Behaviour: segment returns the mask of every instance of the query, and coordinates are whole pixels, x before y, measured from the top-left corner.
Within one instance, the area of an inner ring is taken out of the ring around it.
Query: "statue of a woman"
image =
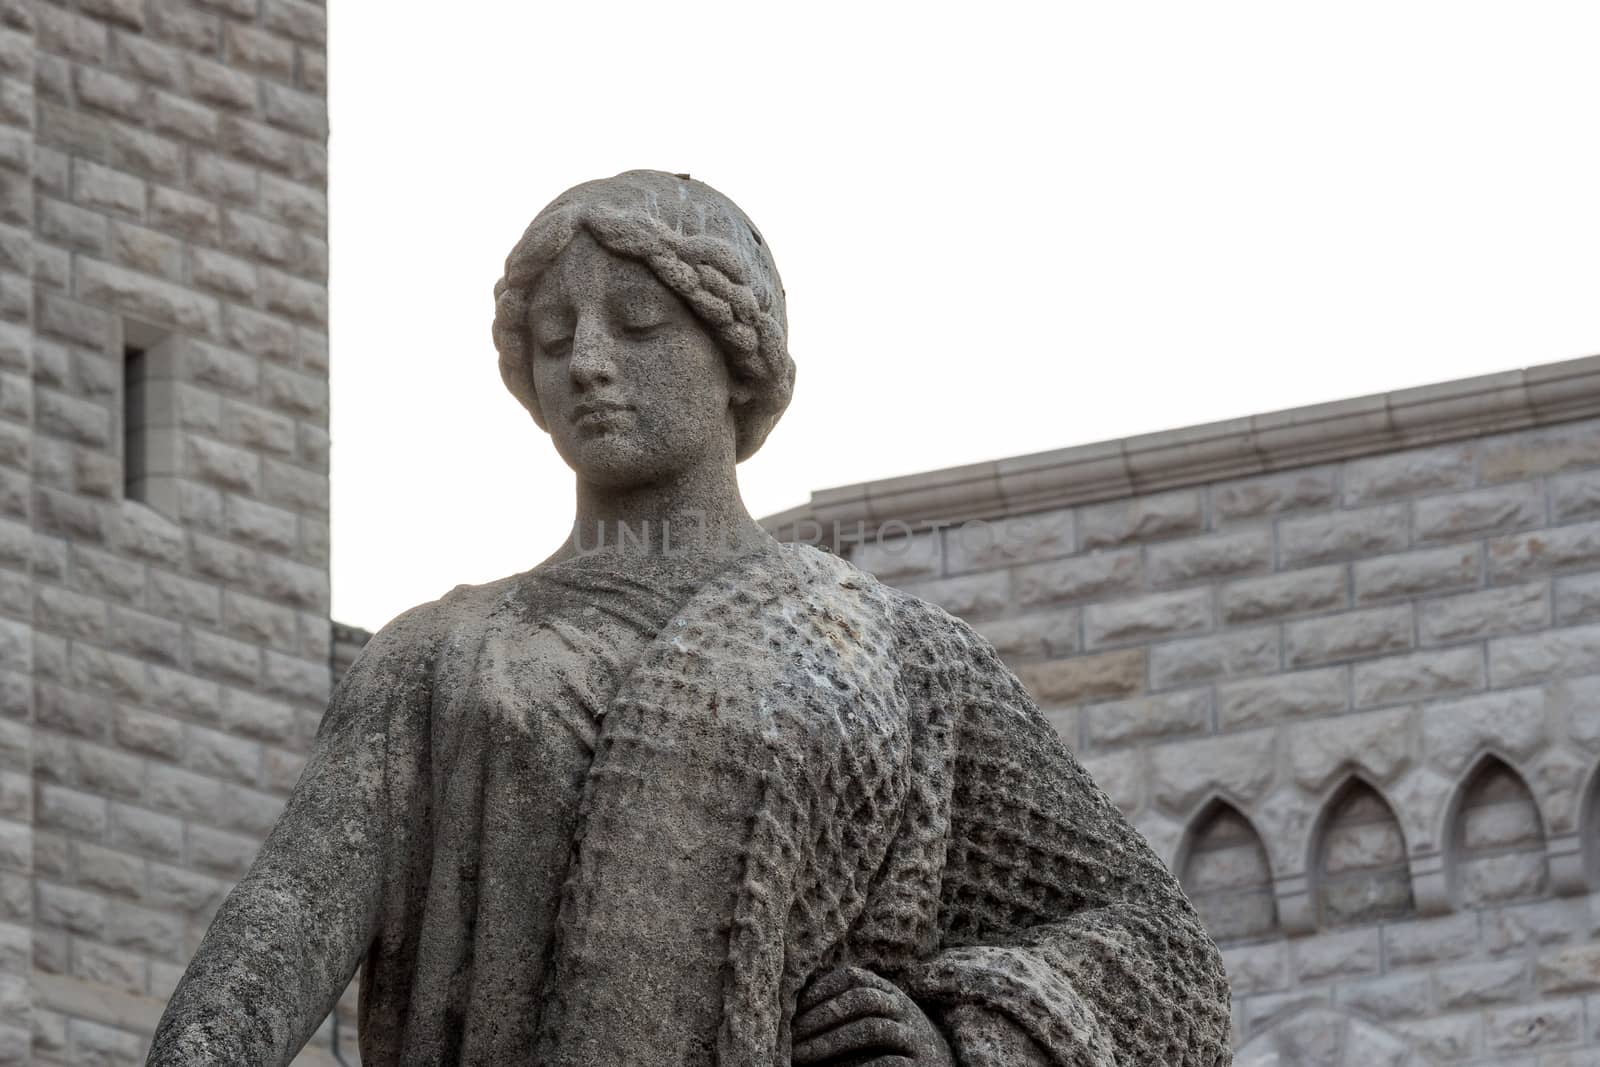
[[[789,401],[793,380],[781,282],[763,237],[729,199],[688,177],[641,170],[575,187],[543,210],[511,254],[497,292],[495,335],[504,379],[577,474],[576,524],[570,541],[534,569],[408,610],[376,634],[335,690],[306,770],[255,863],[221,908],[161,1021],[149,1062],[162,1067],[287,1065],[361,966],[360,1043],[364,1067],[951,1065],[1214,1067],[1228,1063],[1229,992],[1217,952],[1169,872],[1072,757],[991,647],[961,622],[817,549],[777,544],[749,517],[738,492],[734,466],[757,449]]]

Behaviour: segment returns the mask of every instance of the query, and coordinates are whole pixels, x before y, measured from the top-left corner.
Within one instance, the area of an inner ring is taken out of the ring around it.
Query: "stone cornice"
[[[833,530],[894,523],[912,528],[1033,512],[1534,427],[1600,415],[1600,355],[1522,369],[1166,431],[817,491],[808,503],[761,520],[766,528],[782,539],[815,537],[814,522],[831,545]]]

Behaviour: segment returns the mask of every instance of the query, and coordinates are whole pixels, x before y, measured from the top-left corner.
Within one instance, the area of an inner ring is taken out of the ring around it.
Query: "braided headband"
[[[796,370],[787,350],[785,328],[769,285],[752,285],[746,263],[731,243],[713,235],[679,233],[649,214],[589,205],[573,221],[560,245],[564,247],[579,227],[589,232],[605,250],[643,262],[667,288],[673,291],[720,342],[734,379],[758,385],[750,402],[739,409],[737,458],[742,461],[757,450],[789,402]],[[527,314],[532,288],[548,262],[521,244],[508,262],[506,276],[497,282],[494,339],[500,354],[500,370],[507,387],[545,429],[531,376]]]

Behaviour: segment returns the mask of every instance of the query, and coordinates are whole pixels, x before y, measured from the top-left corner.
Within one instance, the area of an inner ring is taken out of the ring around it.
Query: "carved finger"
[[[806,1010],[825,1000],[831,999],[851,988],[865,986],[883,987],[877,984],[885,981],[869,970],[854,966],[845,966],[836,969],[810,983],[802,993],[798,1006],[801,1011]]]
[[[916,1051],[913,1037],[907,1027],[893,1020],[881,1017],[870,1017],[854,1020],[794,1045],[792,1060],[793,1064],[815,1064],[849,1053],[912,1056]]]
[[[862,977],[860,984],[874,988],[897,997],[903,997],[907,996],[901,988],[893,982],[879,974],[868,969],[856,968]]]
[[[798,1041],[831,1029],[848,1021],[866,1016],[877,1016],[903,1020],[903,1001],[879,989],[866,986],[857,986],[818,1004],[796,1017],[792,1025],[793,1037]]]

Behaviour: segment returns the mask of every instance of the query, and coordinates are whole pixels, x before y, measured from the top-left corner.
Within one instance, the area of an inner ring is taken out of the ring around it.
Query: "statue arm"
[[[393,849],[389,788],[393,759],[391,734],[414,735],[416,727],[395,731],[395,720],[426,713],[431,659],[427,653],[424,605],[400,616],[373,638],[334,690],[307,763],[281,815],[250,868],[219,909],[159,1022],[147,1063],[151,1067],[282,1067],[294,1058],[346,988],[371,941]]]
[[[951,750],[950,834],[940,892],[941,951],[906,975],[908,988],[942,1023],[963,1067],[1032,1063],[1076,1067],[1156,1062],[1177,1067],[1218,1067],[1229,1062],[1229,990],[1219,953],[1168,869],[1066,748],[1019,682],[983,639],[958,623],[972,656],[953,670],[952,692],[960,694]]]

